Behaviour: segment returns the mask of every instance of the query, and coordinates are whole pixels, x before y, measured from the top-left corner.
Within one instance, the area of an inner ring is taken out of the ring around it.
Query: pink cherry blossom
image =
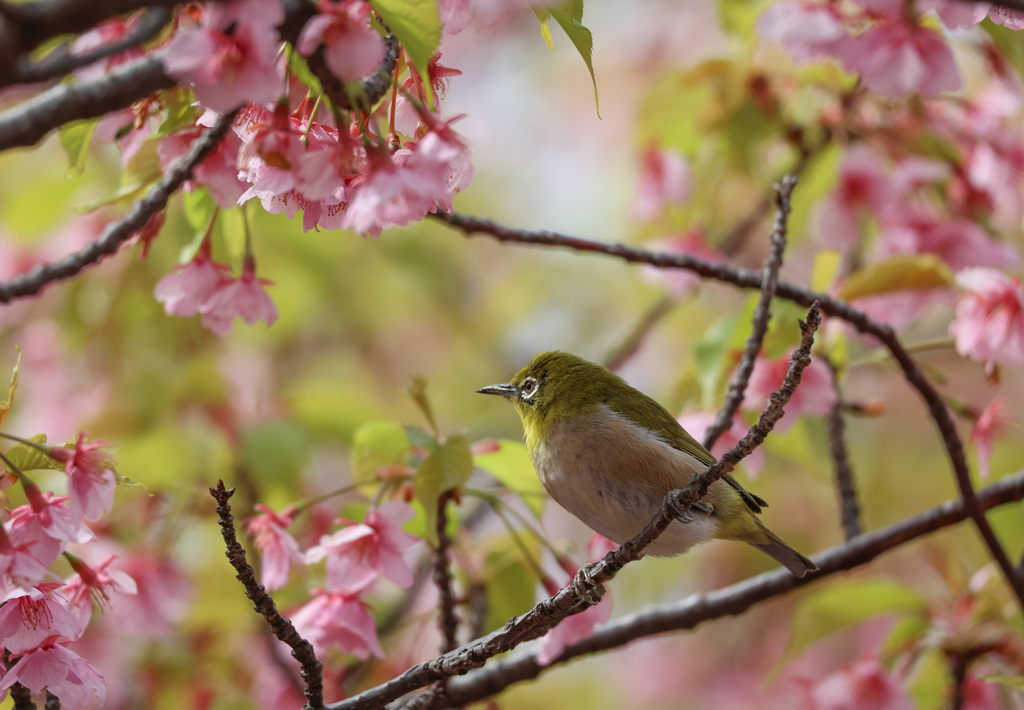
[[[18,662],[7,671],[0,683],[0,692],[4,692],[17,682],[34,692],[40,693],[45,689],[60,699],[62,708],[74,708],[91,703],[94,693],[97,702],[101,705],[106,701],[106,686],[99,672],[83,658],[61,645],[50,642],[19,656]]]
[[[800,385],[790,399],[785,409],[786,415],[775,427],[778,432],[786,431],[803,415],[822,415],[827,413],[835,402],[836,394],[829,368],[819,360],[815,359],[804,369]],[[785,355],[773,361],[760,356],[755,362],[743,403],[744,408],[760,411],[766,406],[769,397],[782,383],[788,369],[789,359]]]
[[[919,93],[930,97],[944,91],[954,91],[960,87],[959,75],[949,46],[938,32],[900,19],[884,19],[853,39],[840,53],[843,64],[851,71],[860,74],[862,81],[873,91],[891,98],[900,98],[909,93]]]
[[[972,428],[969,441],[974,445],[977,453],[979,473],[982,480],[987,480],[990,474],[990,459],[994,441],[1005,437],[1007,429],[1011,420],[1002,398],[997,395],[983,411]]]
[[[242,276],[238,279],[224,281],[206,300],[200,307],[203,325],[220,337],[225,337],[230,333],[235,317],[241,317],[249,325],[254,325],[257,321],[263,320],[269,328],[278,318],[277,308],[263,286],[272,282],[255,277],[255,260],[248,256],[244,263]]]
[[[371,656],[383,659],[384,653],[377,636],[376,625],[365,604],[357,596],[313,590],[314,598],[290,617],[299,633],[313,645],[318,655],[322,655],[332,647],[336,647],[343,652],[352,654],[361,660],[366,660]]]
[[[861,244],[864,234],[861,223],[865,217],[878,218],[890,205],[894,197],[890,177],[882,170],[883,157],[864,144],[856,144],[845,152],[836,188],[821,204],[816,217],[817,233],[820,243],[847,253]]]
[[[76,615],[84,627],[88,624],[92,612],[94,599],[102,606],[110,604],[111,593],[134,595],[138,593],[138,588],[134,579],[124,571],[117,569],[108,569],[116,555],[109,555],[98,564],[92,567],[73,555],[67,555],[75,572],[66,581],[60,593],[67,599],[69,607]]]
[[[654,240],[648,244],[652,250],[666,253],[688,255],[712,263],[722,263],[726,260],[723,254],[709,245],[701,232],[696,231],[677,236]],[[674,298],[681,299],[687,296],[699,288],[702,281],[701,277],[693,272],[682,269],[663,269],[652,267],[644,267],[642,274],[651,281],[665,284]]]
[[[83,627],[73,614],[58,601],[53,592],[54,584],[48,584],[41,587],[19,592],[7,599],[0,609],[0,638],[3,638],[4,647],[12,654],[20,654],[41,646],[49,640],[73,641],[79,638],[83,631]]]
[[[972,266],[995,266],[1019,262],[1019,257],[1013,246],[996,240],[975,223],[959,219],[943,219],[927,210],[905,209],[888,215],[883,224],[876,251],[879,258],[887,258],[895,255],[931,253],[940,258],[955,271]]]
[[[835,57],[841,54],[851,41],[842,18],[833,4],[824,5],[800,0],[779,2],[772,5],[762,14],[757,23],[757,30],[765,40],[782,44],[793,58],[802,63],[810,62],[825,57]]]
[[[991,7],[988,13],[989,18],[996,24],[1005,26],[1009,29],[1016,30],[1024,29],[1024,11],[1007,8],[996,5]]]
[[[105,441],[97,440],[86,443],[84,439],[85,434],[81,432],[73,449],[53,447],[50,452],[51,457],[63,463],[69,480],[68,490],[71,510],[76,519],[96,520],[112,507],[115,485],[115,476],[112,470],[113,463],[108,453],[101,450],[108,445]]]
[[[413,574],[404,556],[405,551],[417,543],[417,538],[401,530],[402,525],[414,517],[414,512],[408,504],[396,499],[368,512],[364,523],[348,526],[330,535],[322,537],[319,544],[306,552],[306,563],[314,563],[326,558],[328,583],[333,590],[355,595],[369,587],[380,576],[384,576],[403,588],[409,588],[413,581]]]
[[[291,561],[300,562],[304,559],[297,541],[287,530],[293,520],[294,510],[290,505],[280,513],[276,513],[266,505],[256,503],[255,508],[261,513],[246,520],[246,527],[248,535],[253,538],[257,549],[262,557],[261,582],[269,592],[282,588],[288,580]]]
[[[29,589],[39,584],[46,574],[48,566],[56,560],[65,544],[46,535],[38,524],[26,527],[23,518],[8,520],[0,529],[0,598],[6,597],[18,588]]]
[[[463,30],[468,24],[472,17],[473,11],[473,0],[438,0],[438,8],[444,30],[450,34],[457,34]]]
[[[707,430],[715,420],[715,414],[703,411],[695,411],[680,415],[677,419],[686,431],[698,441],[703,441]],[[749,428],[740,417],[735,416],[729,429],[724,432],[716,441],[711,450],[712,454],[719,457],[738,443],[748,432]],[[764,449],[760,447],[755,449],[740,462],[751,479],[756,478],[763,469],[765,462]]]
[[[245,191],[246,186],[238,177],[238,155],[243,142],[234,132],[229,132],[218,144],[215,150],[194,169],[193,178],[182,184],[185,190],[191,192],[201,186],[207,187],[219,207],[226,209],[233,207]],[[202,127],[197,125],[183,129],[161,139],[158,145],[157,151],[161,169],[166,171],[179,159],[185,155],[195,140],[204,132]]]
[[[966,3],[955,0],[918,0],[916,6],[918,11],[924,13],[933,8],[945,27],[949,29],[960,29],[974,26],[983,20],[990,11],[992,5],[987,2],[976,2]]]
[[[675,151],[659,149],[655,146],[650,146],[642,153],[642,167],[638,180],[632,210],[634,216],[641,220],[652,221],[661,215],[667,206],[684,204],[690,197],[692,180],[689,167],[684,157]]]
[[[119,18],[111,18],[103,21],[90,30],[82,34],[71,43],[70,52],[73,56],[81,57],[114,43],[130,35],[134,32],[142,17],[142,13],[136,13],[123,20]],[[92,79],[100,77],[122,64],[144,55],[144,49],[133,47],[100,60],[76,70],[74,74],[83,79]]]
[[[344,0],[337,2],[322,0],[319,4],[319,13],[307,22],[295,45],[301,55],[310,56],[322,43],[325,48],[325,62],[335,76],[346,81],[357,81],[369,75],[382,63],[386,51],[382,35],[369,25],[371,5],[363,0]]]
[[[894,678],[887,672],[877,659],[870,658],[834,672],[818,682],[807,681],[803,683],[808,710],[861,710],[868,707],[874,710],[913,710],[916,706],[913,700]]]
[[[1009,276],[999,271],[980,267],[964,269],[956,276],[957,284],[965,290],[956,308],[955,316],[950,328],[958,353],[984,364],[990,369],[997,365],[1015,366],[1024,363],[1024,293],[1019,278]]]
[[[246,103],[268,103],[283,92],[284,84],[276,68],[278,47],[280,43],[277,27],[284,19],[283,5],[275,0],[228,0],[206,5],[200,27],[181,30],[172,37],[165,50],[164,66],[168,74],[177,80],[192,84],[199,103],[205,107],[220,112],[230,111]]]
[[[592,535],[586,546],[587,553],[590,560],[597,560],[602,559],[605,555],[619,547],[617,543],[595,532]]]
[[[157,283],[154,292],[156,299],[164,304],[165,314],[182,317],[191,317],[197,315],[208,300],[224,283],[230,280],[228,266],[211,261],[209,254],[209,245],[207,241],[190,263],[177,267]]]
[[[63,504],[68,500],[68,496],[55,496],[51,491],[43,492],[34,484],[26,484],[24,488],[29,503],[12,510],[12,519],[23,518],[25,525],[38,524],[43,533],[56,540],[67,542],[83,543],[95,538],[94,534],[83,524],[81,518],[76,518],[68,506]]]
[[[272,113],[267,113],[263,107],[253,107],[247,119],[243,133],[244,143],[238,155],[239,176],[253,184],[238,200],[241,204],[254,196],[286,194],[297,186],[296,168],[304,151],[302,136],[295,121],[291,117],[286,103],[279,102]],[[260,114],[264,115],[262,121],[255,117]]]
[[[147,550],[134,553],[128,553],[118,557],[118,567],[136,583],[137,594],[114,597],[110,604],[117,612],[106,615],[109,621],[137,638],[156,639],[167,636],[189,611],[193,595],[193,581],[177,563],[174,559]]]

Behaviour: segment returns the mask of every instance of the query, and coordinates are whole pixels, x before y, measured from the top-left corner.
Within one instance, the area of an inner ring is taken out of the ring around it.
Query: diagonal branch
[[[821,571],[813,577],[798,578],[782,570],[774,570],[712,592],[690,596],[676,603],[643,610],[614,620],[595,631],[590,637],[567,647],[551,665],[561,664],[588,654],[620,648],[633,641],[659,633],[690,629],[708,621],[741,614],[757,604],[779,596],[823,577],[846,571],[867,563],[920,537],[964,521],[969,517],[962,500],[951,500],[937,507],[875,532],[865,534],[816,555],[815,559]],[[497,694],[510,685],[538,677],[548,666],[538,664],[536,649],[524,649],[513,657],[501,660],[449,682],[446,688],[446,701],[453,706],[467,705]],[[1024,500],[1024,471],[1007,477],[979,492],[980,505],[986,510]]]
[[[380,685],[343,701],[327,706],[327,710],[368,710],[381,707],[405,694],[482,666],[492,657],[542,635],[569,616],[579,613],[599,601],[604,591],[602,584],[610,579],[628,563],[640,558],[645,547],[655,540],[668,526],[704,495],[711,484],[727,473],[746,455],[761,442],[783,413],[782,409],[798,384],[803,369],[810,361],[809,353],[820,318],[817,307],[813,305],[808,314],[807,324],[802,324],[803,336],[801,346],[794,354],[783,385],[772,395],[769,406],[747,436],[702,473],[695,476],[684,489],[672,491],[666,495],[662,508],[641,533],[581,572],[569,585],[520,616],[509,620],[503,628],[430,661],[418,664]]]
[[[830,408],[826,418],[826,423],[831,453],[835,470],[836,483],[840,507],[843,530],[847,541],[863,533],[860,518],[860,510],[853,475],[849,461],[845,437],[845,421],[843,415],[842,393],[839,386],[838,375],[835,364],[827,359],[827,362],[832,374],[832,384],[835,396],[835,400]]]
[[[57,280],[70,278],[76,275],[84,268],[117,251],[135,232],[143,227],[151,217],[165,207],[169,198],[192,174],[196,166],[215,149],[233,122],[236,112],[230,112],[219,117],[213,126],[194,142],[186,155],[179,159],[143,199],[135,203],[128,213],[119,221],[109,224],[99,238],[82,249],[54,263],[39,264],[30,271],[0,285],[0,304],[18,298],[38,294],[44,286]]]
[[[791,208],[791,196],[797,182],[796,175],[788,175],[776,187],[776,216],[770,242],[770,253],[763,266],[761,295],[753,316],[752,331],[746,342],[739,365],[731,381],[724,405],[705,433],[703,443],[704,447],[710,451],[719,437],[731,427],[733,419],[741,404],[757,357],[768,329],[771,314],[770,305],[777,289],[779,272],[786,243],[788,219]]]
[[[905,378],[923,400],[946,449],[957,485],[968,513],[993,559],[1017,598],[1019,604],[1024,608],[1024,575],[1017,572],[980,507],[970,477],[962,442],[946,403],[902,344],[891,327],[879,324],[841,300],[785,281],[779,281],[776,295],[808,308],[815,301],[820,302],[822,312],[845,321],[860,332],[874,337],[887,348],[902,371]],[[760,288],[762,280],[757,272],[719,264],[712,264],[685,254],[656,253],[612,243],[603,243],[548,231],[515,230],[490,221],[439,211],[434,217],[460,230],[467,236],[486,235],[501,242],[570,249],[620,258],[628,262],[649,264],[661,268],[679,268],[689,270],[701,276],[748,289]]]
[[[447,529],[448,520],[447,509],[450,497],[449,493],[445,493],[439,498],[436,526],[438,544],[435,554],[433,570],[433,580],[438,592],[440,606],[439,625],[442,635],[441,653],[446,653],[455,649],[458,645],[457,639],[458,619],[455,609],[456,603],[452,587],[449,550],[451,541],[448,536]]]

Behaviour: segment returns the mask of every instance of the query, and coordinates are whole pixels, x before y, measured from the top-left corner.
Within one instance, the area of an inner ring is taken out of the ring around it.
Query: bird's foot
[[[585,602],[591,606],[597,604],[605,592],[604,587],[593,578],[592,574],[597,562],[590,562],[582,564],[570,585]]]
[[[692,522],[696,519],[694,513],[695,510],[710,516],[714,514],[714,507],[710,504],[704,501],[697,501],[682,515],[677,518],[677,519],[684,524]]]

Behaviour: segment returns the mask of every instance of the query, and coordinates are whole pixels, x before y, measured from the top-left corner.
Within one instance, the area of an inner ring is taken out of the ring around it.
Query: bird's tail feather
[[[802,578],[810,572],[818,571],[818,566],[811,560],[784,542],[767,528],[762,528],[770,541],[763,543],[749,543],[771,557],[787,568],[796,576]]]

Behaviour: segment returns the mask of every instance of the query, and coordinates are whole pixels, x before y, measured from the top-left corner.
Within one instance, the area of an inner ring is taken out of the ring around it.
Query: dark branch
[[[951,415],[943,399],[899,340],[891,327],[877,323],[845,302],[781,280],[777,288],[777,296],[807,307],[817,301],[825,314],[842,319],[862,333],[871,335],[887,348],[903,372],[905,378],[922,398],[945,446],[957,484],[969,515],[991,555],[1018,599],[1018,603],[1024,608],[1024,575],[1018,574],[979,506],[972,486],[962,443]],[[486,235],[503,242],[565,248],[617,257],[629,262],[650,264],[662,268],[679,268],[689,270],[701,276],[749,289],[760,288],[761,276],[752,270],[705,262],[685,254],[655,253],[618,244],[602,243],[547,231],[514,230],[489,221],[439,211],[434,217],[463,231],[467,236]]]
[[[272,598],[256,579],[255,570],[247,562],[245,550],[236,539],[234,520],[229,501],[235,489],[227,490],[221,480],[215,488],[210,486],[210,493],[218,503],[217,510],[222,533],[226,546],[226,555],[237,573],[237,578],[242,582],[247,596],[254,604],[255,610],[263,616],[277,638],[290,647],[292,655],[300,664],[302,677],[305,683],[306,710],[320,710],[323,706],[322,664],[316,656],[312,645],[298,634],[291,621],[280,614]]]
[[[845,438],[845,422],[843,414],[843,402],[835,366],[830,360],[828,364],[832,373],[832,379],[835,399],[827,415],[826,422],[831,453],[833,461],[842,522],[845,537],[848,541],[861,534],[860,508],[857,497],[853,475],[849,461]]]
[[[220,116],[213,126],[194,142],[186,155],[179,159],[147,195],[144,199],[136,202],[126,216],[119,221],[109,224],[99,238],[82,249],[53,264],[40,264],[28,272],[0,285],[0,304],[14,299],[38,294],[44,286],[58,280],[73,277],[86,267],[113,253],[138,230],[142,228],[152,216],[164,208],[169,198],[191,175],[196,166],[214,150],[231,125],[236,112]]]
[[[709,451],[721,435],[731,427],[733,419],[741,404],[758,354],[761,349],[771,316],[770,305],[777,289],[778,277],[786,244],[788,219],[791,208],[791,196],[797,182],[795,174],[785,177],[776,187],[776,215],[770,242],[770,253],[763,266],[761,294],[753,316],[752,331],[746,342],[739,365],[731,381],[725,403],[712,424],[705,433],[703,444]]]
[[[603,583],[611,579],[624,565],[641,557],[644,548],[658,537],[668,526],[704,495],[711,484],[730,470],[762,441],[783,413],[782,409],[798,384],[802,370],[810,361],[809,352],[821,316],[814,305],[809,311],[807,324],[802,324],[803,336],[800,348],[795,352],[783,385],[771,397],[769,405],[749,434],[708,469],[694,477],[684,489],[672,491],[666,495],[662,508],[641,533],[577,575],[569,585],[520,616],[509,620],[503,628],[451,652],[412,667],[397,677],[351,698],[328,706],[328,710],[366,710],[379,707],[412,691],[483,666],[491,658],[546,633],[563,619],[580,612],[599,601],[604,592]]]
[[[458,647],[457,637],[458,621],[455,611],[456,604],[452,589],[452,579],[449,567],[450,563],[449,554],[450,541],[447,534],[447,505],[449,501],[449,494],[444,494],[439,499],[436,526],[438,546],[435,552],[433,574],[433,580],[438,591],[440,607],[439,624],[442,635],[441,653],[447,653]]]
[[[17,70],[9,83],[35,83],[59,78],[76,70],[140,45],[156,37],[171,20],[172,14],[170,9],[163,7],[155,7],[146,11],[131,34],[121,39],[83,55],[75,55],[70,52],[71,42],[65,42],[37,62],[32,61],[24,54],[19,60]]]
[[[385,38],[386,50],[384,60],[375,72],[361,81],[359,85],[346,87],[346,83],[334,76],[326,65],[324,45],[319,46],[307,59],[310,69],[320,82],[326,96],[339,108],[354,110],[369,111],[385,94],[391,86],[392,75],[396,67],[400,49],[400,45],[394,35],[389,33]]]
[[[654,634],[695,628],[702,623],[724,617],[742,614],[758,603],[774,598],[822,577],[849,570],[866,563],[917,538],[963,521],[969,518],[962,500],[953,500],[918,515],[878,531],[865,534],[816,555],[815,560],[821,571],[812,577],[798,578],[784,570],[775,570],[713,592],[690,596],[678,603],[645,610],[616,619],[596,630],[592,636],[566,648],[552,665],[564,663],[582,656],[621,647],[631,642]],[[446,689],[446,701],[453,705],[466,705],[494,695],[513,684],[538,677],[548,667],[537,664],[537,650],[526,649],[512,657],[497,661],[462,678],[451,679]],[[984,510],[1024,500],[1024,472],[1003,479],[978,493],[980,504]]]

